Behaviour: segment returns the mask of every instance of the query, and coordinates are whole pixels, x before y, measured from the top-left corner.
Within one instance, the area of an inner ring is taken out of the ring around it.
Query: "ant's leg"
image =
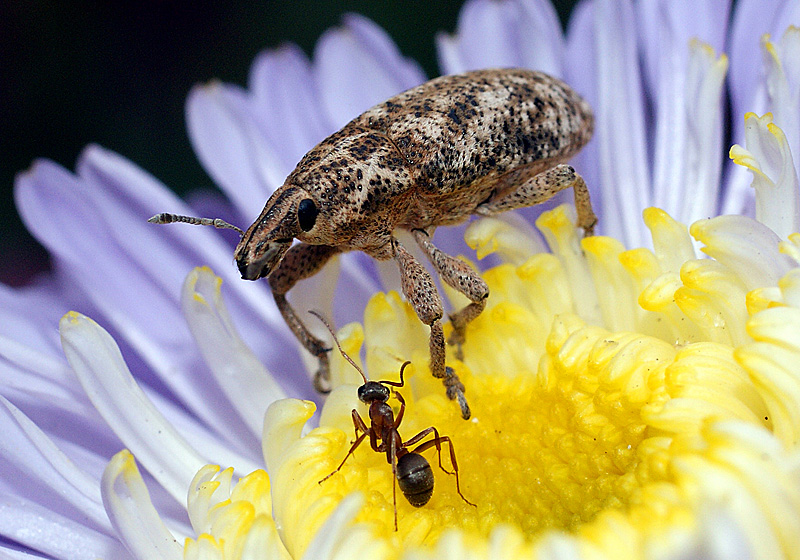
[[[453,444],[451,440],[448,436],[439,436],[438,431],[432,427],[419,433],[430,433],[432,430],[435,435],[434,439],[420,445],[414,449],[413,453],[419,453],[435,445],[439,454],[440,468],[446,473],[455,475],[456,481],[457,491],[461,498],[468,504],[477,507],[476,505],[465,498],[460,489],[459,470],[457,464],[456,457]],[[441,444],[445,442],[449,444],[451,462],[454,469],[453,474],[445,470],[441,464]],[[417,436],[411,439],[414,440]]]
[[[284,256],[277,268],[271,273],[268,279],[277,306],[285,321],[304,348],[319,360],[319,368],[314,377],[314,386],[320,393],[327,393],[331,391],[328,353],[329,349],[320,339],[313,335],[299,318],[287,300],[286,294],[298,281],[316,274],[327,262],[330,258],[341,252],[339,248],[321,245],[310,245],[301,243],[291,247]]]
[[[392,466],[393,482],[393,495],[394,517],[395,531],[398,531],[396,496],[396,490],[398,474],[397,469],[397,451],[399,436],[398,432],[395,430],[390,433],[388,444],[389,448],[388,450],[389,460]]]
[[[418,229],[411,231],[417,243],[426,254],[429,260],[433,264],[443,281],[467,297],[472,302],[449,316],[454,329],[447,342],[456,346],[456,356],[459,360],[463,359],[462,345],[465,338],[465,331],[467,324],[476,318],[484,310],[489,293],[488,285],[471,266],[460,259],[448,255],[433,245],[429,235],[425,230]]]
[[[435,377],[443,380],[448,398],[452,400],[457,400],[461,408],[462,418],[469,420],[471,413],[464,394],[465,388],[453,369],[445,366],[445,343],[441,320],[443,313],[442,303],[430,274],[402,245],[399,241],[393,238],[394,257],[399,266],[401,274],[401,286],[403,293],[423,323],[430,326],[431,331],[429,347],[431,356],[430,363],[431,372]]]
[[[351,414],[354,424],[357,437],[344,459],[334,471],[318,482],[320,484],[338,472],[343,466],[348,458],[352,455],[355,450],[363,441],[367,435],[371,433],[356,410],[353,410]],[[362,431],[361,435],[357,435],[359,430]]]
[[[395,396],[400,403],[400,408],[395,418],[394,425],[394,429],[397,430],[401,423],[404,415],[405,409],[405,401],[400,393],[394,392]]]
[[[403,447],[405,447],[416,444],[429,434],[434,433],[434,439],[419,446],[413,452],[425,451],[433,445],[436,446],[440,469],[446,473],[451,475],[455,473],[446,470],[443,466],[441,460],[441,448],[439,442],[442,439],[439,435],[438,430],[434,427],[429,427],[414,436],[407,441],[403,443]]]

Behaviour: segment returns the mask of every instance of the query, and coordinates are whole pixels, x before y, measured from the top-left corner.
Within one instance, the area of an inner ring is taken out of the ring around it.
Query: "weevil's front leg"
[[[466,296],[473,302],[449,316],[454,330],[448,340],[448,344],[456,345],[456,356],[459,360],[463,359],[462,345],[464,341],[466,325],[478,316],[484,310],[489,293],[488,285],[471,266],[460,259],[448,255],[434,246],[428,233],[420,228],[412,232],[415,239],[436,269],[443,281]]]
[[[469,419],[471,413],[464,394],[465,388],[452,368],[445,366],[445,342],[441,319],[443,315],[443,308],[442,303],[432,278],[428,272],[397,240],[393,238],[394,258],[398,263],[401,274],[401,287],[405,296],[414,309],[420,320],[431,328],[431,333],[429,346],[431,355],[430,368],[434,377],[441,378],[446,388],[446,393],[449,399],[458,401],[464,419]]]
[[[588,189],[583,179],[570,165],[560,164],[552,168],[531,177],[526,178],[520,185],[503,197],[491,200],[478,206],[474,213],[485,216],[489,216],[503,212],[507,210],[531,206],[548,200],[558,192],[569,187],[573,188],[579,227],[583,228],[585,237],[593,235],[593,228],[597,221],[597,217],[593,212]]]
[[[339,253],[340,249],[335,247],[300,243],[293,246],[287,251],[279,265],[268,278],[277,307],[287,324],[305,349],[317,358],[319,362],[319,368],[315,375],[314,384],[316,390],[322,393],[327,393],[331,391],[328,354],[330,350],[320,339],[313,335],[299,318],[286,298],[286,294],[298,281],[316,274],[327,262],[330,258]]]

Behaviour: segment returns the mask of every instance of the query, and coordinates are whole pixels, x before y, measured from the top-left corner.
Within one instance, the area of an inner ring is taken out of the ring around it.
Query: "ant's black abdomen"
[[[407,453],[399,458],[397,462],[397,479],[401,490],[411,505],[415,507],[421,507],[428,503],[433,493],[434,483],[434,476],[429,463],[423,456],[417,453]]]

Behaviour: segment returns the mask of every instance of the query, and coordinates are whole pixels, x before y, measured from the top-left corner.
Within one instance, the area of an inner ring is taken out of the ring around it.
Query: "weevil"
[[[365,383],[358,388],[358,399],[369,407],[369,427],[355,408],[350,412],[356,438],[339,466],[319,482],[320,485],[340,471],[348,459],[368,436],[373,452],[385,453],[387,462],[391,465],[394,478],[393,487],[394,527],[398,531],[396,490],[395,481],[410,504],[415,507],[421,507],[427,504],[432,497],[435,483],[434,474],[429,462],[421,453],[432,447],[436,448],[440,470],[455,477],[457,493],[467,505],[478,507],[465,498],[461,490],[458,466],[453,442],[449,436],[443,436],[432,425],[404,442],[398,430],[405,414],[406,404],[401,394],[393,388],[404,387],[404,370],[412,363],[408,360],[402,364],[399,375],[400,381],[369,381],[363,371],[343,349],[333,329],[324,316],[315,311],[308,311],[323,322],[344,358],[358,371]],[[451,463],[453,471],[448,471],[442,466],[441,453],[443,444],[448,444]],[[392,395],[401,405],[396,415],[388,401]],[[434,437],[423,443],[419,443],[432,433]],[[412,450],[408,447],[419,444]]]
[[[439,250],[431,241],[436,227],[464,223],[471,215],[487,216],[544,202],[563,189],[572,187],[579,225],[590,236],[596,221],[585,182],[566,162],[588,142],[593,132],[593,116],[588,103],[562,81],[540,72],[522,69],[490,69],[440,77],[401,93],[363,113],[312,149],[269,199],[260,215],[242,236],[234,255],[243,279],[267,278],[279,311],[297,338],[319,362],[314,385],[322,392],[330,391],[328,347],[308,330],[287,300],[287,292],[299,281],[316,273],[334,256],[347,251],[362,251],[378,260],[395,260],[401,272],[401,290],[421,321],[430,327],[430,371],[444,382],[448,398],[458,400],[463,418],[471,417],[462,382],[445,361],[445,339],[442,326],[443,304],[430,272],[394,237],[397,228],[409,231],[443,281],[466,296],[471,302],[449,316],[453,329],[447,342],[455,346],[459,360],[466,326],[484,310],[490,290],[472,266]],[[149,221],[167,223],[188,218],[160,213]],[[220,226],[219,220],[197,219],[193,222]]]

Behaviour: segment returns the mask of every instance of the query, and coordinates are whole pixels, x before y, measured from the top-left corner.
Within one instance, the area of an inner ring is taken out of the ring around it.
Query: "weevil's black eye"
[[[319,210],[312,199],[304,199],[299,203],[298,210],[298,218],[299,224],[302,230],[308,232],[314,227]]]

